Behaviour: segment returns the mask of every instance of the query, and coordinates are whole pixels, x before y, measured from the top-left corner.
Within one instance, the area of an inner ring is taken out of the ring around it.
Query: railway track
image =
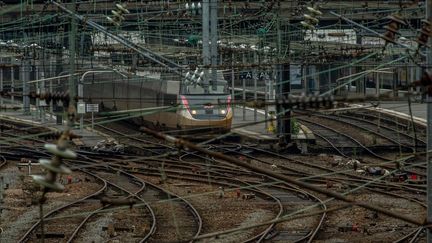
[[[165,160],[161,161],[157,160],[152,162],[158,162],[160,166],[162,163],[166,163],[165,172],[169,178],[178,178],[174,175],[180,174],[181,175],[178,179],[184,180],[188,179],[189,180],[197,181],[196,177],[200,176],[203,183],[211,181],[212,184],[216,183],[220,185],[234,187],[232,186],[237,186],[249,187],[253,185],[257,186],[261,184],[261,181],[252,180],[251,178],[255,178],[259,175],[229,166],[221,165],[218,163],[212,163],[209,173],[201,169],[205,167],[206,165],[197,161],[188,160],[186,161],[185,156],[196,157],[196,159],[203,160],[207,158],[191,153],[181,155],[178,161],[174,160]],[[287,203],[289,198],[296,198],[286,187],[284,188],[269,187],[264,190],[261,186],[258,191],[271,197],[278,202],[280,208],[279,212],[276,216],[276,218],[280,216],[280,210],[284,209],[281,203]],[[260,241],[267,237],[266,234],[274,234],[273,227],[269,227],[249,240],[256,239],[260,239]],[[298,241],[300,241],[315,234],[318,230],[309,230],[301,237],[301,235],[297,234]],[[146,174],[149,175],[157,176],[159,171],[155,168],[148,168]],[[281,235],[286,235],[282,238],[294,240],[292,231],[291,236],[286,232],[282,232]],[[198,174],[192,172],[200,165],[200,172],[196,171]],[[308,196],[312,199],[320,200],[312,195]],[[221,184],[222,181],[225,181],[230,184]],[[258,193],[255,189],[252,193]],[[241,179],[236,179],[238,178],[241,174]],[[248,180],[247,180],[243,177],[248,177]],[[309,201],[305,203],[309,205]],[[155,167],[154,163],[150,162]],[[320,219],[323,220],[324,216]],[[191,171],[191,173],[185,171]],[[301,194],[303,193],[295,192],[297,193]]]
[[[352,117],[344,115],[316,115],[317,117],[334,121],[337,123],[347,124],[351,126],[372,134],[387,140],[393,143],[398,146],[408,149],[412,149],[415,145],[415,138],[411,135],[405,132],[395,129],[384,124],[380,124],[356,117]],[[417,138],[417,145],[423,147],[426,145],[425,141]]]
[[[105,173],[98,170],[96,172],[83,169],[84,172],[90,175],[101,178],[106,181],[112,188],[111,193],[115,195],[119,193],[127,198],[137,199],[144,206],[134,210],[123,210],[114,212],[118,216],[113,223],[115,231],[115,225],[121,225],[123,226],[118,233],[117,231],[115,237],[121,239],[129,239],[136,242],[145,242],[151,237],[155,230],[156,222],[154,211],[140,195],[143,194],[146,188],[146,184],[127,174],[126,175],[130,177],[126,180],[116,180],[112,178],[113,174],[108,171]],[[79,231],[83,231],[84,225],[91,217],[96,217],[98,212],[111,207],[112,205],[108,204],[90,213],[74,231],[74,235],[69,238],[68,242],[72,242],[76,239],[82,239],[78,241],[86,241],[86,236],[78,236]],[[127,215],[128,219],[124,221],[122,214]],[[124,225],[134,225],[134,227],[128,227],[124,229]],[[88,234],[87,238],[92,236]],[[142,226],[149,226],[147,227],[140,227]],[[107,192],[104,193],[106,196]]]
[[[367,178],[363,178],[362,180],[358,179],[358,183],[362,183],[367,182]],[[396,189],[399,189],[405,185],[394,185],[395,190]],[[387,195],[396,196],[397,196],[397,194],[387,193]],[[389,185],[384,185],[384,183],[382,184],[381,185],[384,189],[384,187],[389,187]],[[236,170],[235,173],[244,173],[246,172],[241,172]],[[406,189],[408,190],[413,189],[408,187]],[[384,159],[381,156],[378,155],[378,157],[381,157],[380,159]],[[184,166],[182,169],[186,169]],[[224,173],[228,172],[226,171],[226,169]],[[380,185],[375,185],[375,186],[379,186]],[[228,169],[229,171],[229,168],[225,168]],[[193,163],[192,160],[191,163]],[[174,166],[172,165],[171,165],[169,166]],[[377,191],[376,191],[374,192],[379,192]],[[419,192],[418,190],[417,193]],[[379,184],[378,182],[377,184]],[[422,191],[421,189],[420,191]],[[231,169],[232,171],[232,168]]]
[[[138,136],[130,131],[117,131],[111,128],[111,133],[124,138],[123,143],[135,146],[138,151],[145,144],[150,144],[145,147],[146,152],[141,154],[127,154],[113,155],[109,158],[96,152],[82,152],[79,160],[68,162],[76,168],[82,168],[83,172],[106,181],[106,192],[112,196],[123,196],[137,199],[143,206],[139,215],[131,214],[143,225],[147,225],[146,230],[135,234],[130,233],[132,229],[120,229],[116,237],[140,242],[162,242],[167,235],[175,241],[191,241],[199,235],[238,227],[245,219],[240,217],[238,223],[219,228],[210,225],[214,223],[206,216],[201,219],[200,213],[210,211],[194,193],[189,193],[182,189],[182,184],[189,183],[199,188],[211,186],[218,194],[217,186],[223,186],[228,193],[239,188],[242,194],[254,194],[257,198],[251,201],[250,207],[256,210],[268,210],[268,218],[262,218],[263,221],[280,218],[284,215],[300,210],[313,204],[325,210],[327,202],[308,192],[277,182],[270,178],[194,152],[186,151],[179,151],[173,147]],[[420,186],[382,181],[371,182],[371,177],[356,176],[353,172],[343,172],[318,165],[310,161],[296,159],[252,146],[212,144],[204,146],[208,149],[249,159],[254,163],[261,163],[270,167],[278,161],[276,170],[283,174],[292,176],[319,185],[324,185],[330,178],[317,176],[321,174],[334,174],[333,182],[343,184],[348,189],[369,183],[365,188],[371,192],[405,200],[418,205],[424,205],[420,197],[410,197],[409,194],[423,194],[424,188]],[[236,239],[236,242],[262,242],[266,241],[277,242],[297,242],[312,241],[322,229],[326,214],[311,217],[302,227],[293,227],[281,223],[257,228],[241,234],[228,235],[226,239]],[[68,242],[81,241],[89,234],[92,223],[97,222],[105,210],[114,210],[114,217],[121,214],[128,215],[127,210],[106,206],[97,205],[97,195],[90,199],[74,204],[54,213],[55,217],[47,215],[47,229],[64,228],[55,221],[63,215],[78,214],[79,208],[88,210],[87,214],[62,221],[63,225],[74,225],[63,232]],[[46,156],[42,151],[35,151],[28,148],[10,147],[8,156],[17,151],[23,155]],[[407,228],[406,236],[395,241],[413,240],[423,237],[420,228]],[[36,239],[38,226],[36,226],[28,239]],[[168,151],[176,151],[178,155],[167,154]],[[94,204],[94,208],[90,208],[84,203]],[[380,157],[368,154],[382,161],[384,157]],[[361,146],[352,140],[352,146]],[[340,151],[348,158],[347,151]],[[162,179],[161,167],[166,178]],[[340,148],[339,144],[334,144],[335,148]],[[146,217],[146,222],[142,221],[142,217]],[[332,131],[336,134],[337,130]]]
[[[427,205],[425,204],[424,199],[420,200],[415,198],[415,197],[403,195],[397,192],[395,193],[388,191],[388,184],[383,189],[375,184],[370,184],[372,185],[366,187],[366,189],[374,193],[378,193],[389,196],[395,198],[400,198],[411,202],[416,204],[425,209]],[[349,187],[361,186],[364,184],[370,183],[370,178],[365,178],[357,176],[353,176],[359,178],[359,181],[355,181],[351,180],[346,181],[338,179],[334,180],[336,182],[349,185]],[[281,157],[290,161],[289,165],[294,160],[286,158],[282,155],[263,150],[258,148],[250,147],[246,147],[246,149],[253,150],[255,149],[260,151],[261,153],[265,153],[277,157]],[[412,188],[406,187],[403,185],[394,185],[395,189],[398,189],[415,195],[420,192]],[[416,228],[411,232],[406,235],[414,237],[411,240],[418,238],[420,233],[420,228]],[[303,177],[312,176],[312,177],[316,175],[315,173],[311,174],[306,174],[302,171],[298,171],[299,174],[302,174]],[[403,242],[407,237],[403,237],[395,242]],[[254,157],[247,154],[241,154],[244,156],[248,156],[260,160],[260,159]],[[267,165],[271,165],[272,164],[261,160],[263,162]],[[286,170],[286,166],[282,166],[281,168]],[[348,173],[347,178],[352,177]],[[311,167],[316,168],[316,165]],[[290,169],[291,172],[294,169]],[[326,169],[328,173],[330,171]]]
[[[349,148],[357,147],[361,149],[370,155],[381,160],[387,161],[391,159],[379,155],[362,143],[355,138],[347,134],[325,125],[318,123],[319,122],[309,120],[302,117],[296,118],[303,123],[313,131],[317,131],[318,136],[328,138],[324,140],[332,145],[332,147],[337,148],[341,148],[340,144],[356,145],[354,146],[350,146]],[[341,156],[347,157],[346,153],[343,150]],[[327,134],[323,133],[323,129],[328,132]],[[339,140],[340,138],[344,138],[344,140]],[[340,149],[335,151],[341,151]]]
[[[379,112],[372,112],[368,110],[364,111],[365,110],[359,110],[355,112],[347,112],[346,115],[359,118],[363,120],[372,121],[378,125],[385,124],[391,127],[396,130],[400,130],[405,131],[403,132],[412,136],[414,135],[414,125],[419,139],[425,141],[427,134],[426,128],[422,126],[416,124],[412,124],[411,121],[407,121],[403,119],[399,119],[396,117],[387,115],[387,114]]]
[[[133,186],[133,182],[138,183],[144,186],[144,189],[139,194],[135,193],[135,197],[144,202],[154,213],[155,226],[151,230],[152,234],[144,240],[150,242],[163,242],[172,240],[177,241],[183,241],[192,238],[200,233],[202,226],[202,219],[198,212],[193,205],[183,198],[156,185],[150,182],[138,177],[127,171],[123,170],[121,166],[105,165],[92,158],[87,159],[93,161],[92,165],[97,169],[99,166],[101,169],[106,168],[115,173],[105,173],[102,175],[98,175],[110,181],[115,181],[129,186]],[[126,180],[120,180],[120,177],[125,177]],[[83,163],[88,165],[88,163]]]
[[[100,178],[96,178],[102,182],[102,186],[94,192],[87,195],[71,202],[49,211],[43,216],[45,225],[44,227],[46,231],[55,234],[60,234],[60,238],[65,238],[69,237],[73,235],[73,230],[74,228],[70,225],[79,225],[85,216],[79,216],[67,218],[67,217],[54,220],[48,219],[55,216],[58,217],[62,215],[73,214],[77,214],[83,210],[95,210],[99,207],[99,203],[95,203],[94,201],[88,201],[88,200],[101,194],[107,187],[107,181]],[[36,240],[42,237],[38,232],[41,226],[41,220],[39,220],[31,226],[21,237],[18,242],[38,241]],[[65,232],[68,228],[69,230]],[[57,241],[58,239],[53,240]]]

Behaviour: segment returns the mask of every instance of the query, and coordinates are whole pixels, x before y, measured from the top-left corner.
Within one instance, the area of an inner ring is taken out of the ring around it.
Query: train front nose
[[[211,100],[211,102],[208,102],[208,101],[204,103],[200,102],[196,102],[192,100],[189,100],[189,113],[191,114],[192,118],[202,120],[218,120],[225,119],[228,113],[228,111],[229,107],[227,106],[226,101],[222,102],[218,100]]]

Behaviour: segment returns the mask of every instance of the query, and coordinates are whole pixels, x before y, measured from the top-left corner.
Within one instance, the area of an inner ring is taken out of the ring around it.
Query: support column
[[[257,91],[258,73],[256,67],[254,67],[252,73],[253,82],[254,88],[254,102],[257,102]],[[257,122],[257,109],[258,108],[254,107],[254,122]],[[253,63],[257,63],[257,54],[255,51],[253,54]],[[259,61],[258,62],[259,64]]]
[[[15,63],[11,62],[11,93],[12,93],[11,98],[11,102],[13,105],[14,101],[14,94],[13,94],[15,90],[14,74],[14,64]]]
[[[234,57],[235,59],[234,53],[232,50],[231,57],[231,78],[232,92],[232,96],[231,101],[232,99],[232,104],[235,104],[235,75],[234,66],[235,62]],[[233,109],[232,109],[233,111],[235,110]]]
[[[39,106],[40,104],[40,114],[41,122],[44,123],[45,123],[45,110],[47,105],[45,100],[41,100]],[[40,93],[44,93],[46,92],[45,81],[43,81],[39,83],[39,91]],[[38,74],[39,72],[39,75],[40,79],[44,79],[46,77],[45,68],[45,67],[41,68],[40,67]],[[43,50],[42,51],[43,53]]]
[[[21,75],[22,88],[23,96],[23,111],[25,115],[31,114],[30,113],[30,105],[29,90],[29,86],[28,82],[30,78],[31,67],[30,60],[28,57],[28,50],[26,50],[22,61],[20,73]]]
[[[205,76],[203,82],[205,91],[208,92],[209,82],[209,72],[207,67],[210,66],[211,62],[210,51],[209,39],[210,33],[210,18],[209,20],[210,14],[210,7],[209,0],[207,0],[202,2],[202,22],[203,53],[202,52],[203,58],[203,65],[206,66],[205,71],[204,69]]]
[[[286,145],[291,142],[291,118],[290,114],[291,112],[287,104],[281,104],[278,101],[276,105],[277,121],[277,133],[279,137],[279,145]],[[290,92],[290,62],[276,65],[276,99],[283,100],[289,96]],[[280,20],[280,8],[279,10],[277,20],[277,50],[278,54],[277,62],[280,63],[282,59],[280,59],[282,52],[282,36]],[[287,43],[287,54],[290,50],[290,41],[288,38]],[[289,21],[288,23],[288,28],[284,28],[284,33],[289,33]]]
[[[217,45],[218,37],[218,32],[217,34],[218,28],[218,12],[217,14],[218,8],[218,1],[216,0],[210,0],[210,25],[211,47],[210,52],[211,50],[211,59],[212,73],[212,77],[211,79],[213,83],[212,84],[212,88],[213,90],[217,90],[217,78],[218,52],[218,43]]]
[[[77,83],[76,79],[75,72],[76,66],[75,68],[76,47],[77,23],[77,22],[75,18],[71,18],[70,20],[69,41],[69,63],[70,69],[69,73],[71,74],[68,81],[68,87],[69,93],[71,97],[71,101],[75,106],[75,102],[74,97],[75,97],[77,93],[76,88],[77,90]],[[76,6],[76,2],[77,1],[73,0],[71,6],[71,11],[75,12]]]

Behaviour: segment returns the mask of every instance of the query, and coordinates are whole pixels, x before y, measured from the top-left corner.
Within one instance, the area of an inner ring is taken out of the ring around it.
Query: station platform
[[[392,101],[390,102],[380,102],[380,105],[377,107],[373,107],[365,108],[370,110],[394,116],[410,121],[411,119],[409,115],[409,107],[407,101]],[[411,106],[413,117],[414,122],[419,125],[426,127],[427,125],[427,103],[423,103],[413,102]],[[361,107],[361,105],[355,105],[353,106]],[[368,104],[362,104],[366,106]]]
[[[243,107],[234,107],[234,113],[232,127],[232,131],[240,136],[246,140],[258,143],[277,143],[279,140],[275,132],[276,126],[276,122],[265,122],[265,111],[263,110],[257,109],[257,117],[255,122],[254,108],[246,107],[243,113]],[[300,124],[299,125],[299,132],[291,137],[292,141],[303,143],[308,143],[313,142],[315,138],[312,132],[306,127]]]
[[[402,114],[409,115],[409,109],[408,102],[404,101],[406,102],[381,102],[379,107],[383,109],[390,110],[397,112]],[[427,103],[412,103],[411,106],[412,111],[413,115],[416,119],[414,120],[425,123],[426,125],[427,111]]]
[[[58,124],[55,116],[51,114],[45,114],[45,121],[43,122],[40,118],[35,115],[36,109],[32,108],[29,114],[25,115],[22,109],[16,109],[17,105],[7,105],[4,110],[0,112],[0,120],[9,120],[9,121],[47,128],[55,132],[63,131],[66,125],[66,121],[62,121],[62,124]],[[109,136],[92,129],[90,127],[86,127],[82,129],[82,130],[78,128],[72,129],[72,133],[80,137],[80,138],[73,139],[73,143],[78,146],[87,146],[92,147],[96,145],[99,141],[104,140],[109,138]]]

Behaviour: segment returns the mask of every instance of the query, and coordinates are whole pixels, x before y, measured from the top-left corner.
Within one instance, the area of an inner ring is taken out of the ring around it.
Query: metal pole
[[[232,52],[232,57],[231,55],[232,61],[232,67],[231,65],[232,70],[231,74],[232,90],[232,102],[234,105],[235,101],[235,80],[234,63],[234,52]]]
[[[12,92],[11,98],[11,102],[13,105],[14,101],[14,94],[13,94],[15,90],[13,89],[15,88],[14,85],[15,87],[14,80],[14,67],[12,62],[11,65],[12,63],[11,70],[11,94]]]
[[[53,82],[51,79],[49,82],[49,91],[52,95],[53,91]],[[49,111],[52,115],[53,111],[53,101],[51,100],[49,104]]]
[[[41,108],[40,104],[40,99],[38,98],[36,98],[36,112],[35,116],[36,120],[40,119],[41,118],[41,114],[40,110]],[[35,79],[39,79],[39,66],[37,64],[36,60],[34,60],[35,75]],[[36,82],[38,83],[35,83],[36,88],[36,92],[39,93],[41,92],[41,89],[40,82]]]
[[[328,74],[328,87],[329,91],[330,91],[332,87],[331,82],[331,71],[329,71]],[[328,69],[331,70],[331,66],[329,63]]]
[[[427,99],[427,154],[426,158],[427,164],[427,222],[432,222],[432,171],[431,156],[429,151],[432,149],[432,96],[428,94]],[[426,19],[430,19],[432,16],[432,0],[426,0]],[[426,50],[426,56],[427,68],[429,69],[432,63],[432,53],[430,50]],[[432,243],[432,229],[427,227],[427,242]],[[432,42],[432,38],[429,38],[429,46]]]
[[[348,85],[348,96],[351,90],[351,81]],[[352,75],[352,67],[349,67],[349,75]]]
[[[3,67],[0,67],[0,91],[3,91],[4,90],[3,81]],[[4,102],[3,98],[4,97],[0,96],[0,105],[3,106]],[[1,58],[0,60],[0,64],[2,62]]]
[[[92,110],[91,115],[92,123],[91,127],[92,125],[92,131],[94,128],[94,113]]]
[[[83,85],[84,77],[85,73],[80,79],[78,83],[78,96],[80,97],[78,102],[81,104],[84,102],[82,97],[83,97],[84,93],[83,95]],[[84,114],[80,114],[80,130],[84,129],[83,128],[83,124],[84,124],[83,118]]]
[[[28,57],[28,50],[25,51],[25,52],[23,61],[21,67],[21,76],[23,95],[23,111],[26,115],[30,113],[30,109],[29,90],[28,84],[30,72],[31,70],[30,65],[30,61]]]
[[[209,40],[210,32],[210,22],[209,18],[210,14],[209,0],[206,0],[202,2],[202,19],[203,23],[202,26],[203,50],[203,62],[204,66],[208,67],[211,63],[210,50]],[[208,93],[209,81],[209,72],[207,67],[204,71],[205,75],[203,82],[204,86],[204,88]]]
[[[254,84],[254,101],[257,102],[257,85],[258,73],[256,68],[254,68],[252,74],[252,76]],[[258,121],[257,120],[257,109],[254,105],[254,122]],[[257,59],[257,53],[255,52],[254,51],[253,58],[254,63],[256,63]]]
[[[217,78],[218,52],[217,46],[218,36],[218,12],[217,14],[218,8],[218,1],[216,0],[210,0],[210,23],[211,47],[210,52],[211,50],[211,55],[212,77],[212,90],[217,90]]]
[[[246,119],[246,87],[245,78],[242,79],[242,85],[243,89],[242,90],[243,94],[242,98],[243,100],[242,104],[243,102],[243,121],[247,120]]]
[[[269,101],[269,89],[270,91],[269,86],[269,78],[268,80],[266,76],[265,79],[265,102]],[[265,106],[265,129],[269,128],[268,127],[268,106]]]
[[[69,73],[74,75],[75,71],[75,67],[76,47],[77,23],[76,19],[72,17],[70,21],[69,40],[69,64],[70,68]],[[71,97],[75,97],[77,92],[76,90],[77,88],[76,76],[72,75],[69,78],[68,82],[68,86],[69,94]],[[73,0],[70,8],[73,13],[75,12],[76,6],[76,2],[77,1]],[[72,104],[74,104],[75,103],[73,98],[72,100],[71,98]]]
[[[41,122],[44,123],[45,123],[45,110],[47,105],[45,100],[42,100],[41,103],[40,111],[41,113]],[[40,77],[37,77],[43,79],[44,79],[46,74],[46,69],[44,65],[40,70],[39,71]],[[46,89],[45,85],[45,81],[42,81],[40,84],[40,92],[45,93]],[[42,58],[45,58],[45,55],[41,55],[43,54],[40,55],[44,57]],[[45,62],[44,62],[41,64],[45,65]]]

